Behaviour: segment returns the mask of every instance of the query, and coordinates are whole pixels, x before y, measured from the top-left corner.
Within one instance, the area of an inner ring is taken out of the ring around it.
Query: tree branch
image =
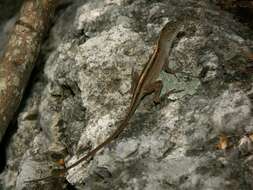
[[[58,0],[25,0],[21,8],[18,20],[15,24],[13,30],[10,35],[6,47],[5,51],[0,61],[0,143],[8,126],[19,106],[22,96],[39,53],[43,37],[49,26],[50,19],[53,15]]]

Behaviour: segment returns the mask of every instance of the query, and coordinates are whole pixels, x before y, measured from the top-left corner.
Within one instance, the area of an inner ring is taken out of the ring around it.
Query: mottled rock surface
[[[8,33],[14,22],[14,18],[12,17],[16,17],[14,15],[16,14],[20,7],[23,1],[24,0],[11,0],[13,1],[7,0],[1,0],[0,3],[0,41],[0,57],[2,54],[3,49],[5,42],[6,42]]]
[[[248,73],[245,52],[253,47],[253,32],[243,25],[234,20],[232,16],[207,1],[191,0],[166,0],[162,1],[128,0],[106,0],[76,1],[61,9],[42,50],[45,62],[35,73],[37,78],[29,87],[29,92],[18,115],[16,132],[11,138],[6,150],[7,164],[1,176],[1,189],[83,189],[100,190],[111,189],[178,190],[221,190],[253,190],[253,154],[252,81],[252,73]],[[153,105],[151,95],[145,98],[129,123],[128,129],[116,140],[97,154],[89,163],[84,163],[70,170],[66,176],[67,182],[59,179],[37,183],[25,183],[25,181],[50,175],[53,169],[60,166],[56,161],[64,157],[67,166],[74,162],[109,136],[117,127],[123,118],[130,102],[131,71],[133,67],[139,71],[149,58],[160,30],[165,23],[181,16],[186,15],[188,23],[175,43],[168,61],[172,69],[180,68],[180,72],[176,76],[161,72],[161,78],[164,83],[163,93],[171,89],[184,90],[165,99],[158,105]],[[221,135],[226,137],[225,146],[218,146]]]

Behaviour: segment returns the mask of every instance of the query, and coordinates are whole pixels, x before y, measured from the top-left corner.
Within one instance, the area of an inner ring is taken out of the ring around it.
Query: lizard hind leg
[[[163,99],[167,97],[172,94],[181,92],[184,90],[179,90],[173,89],[168,91],[163,95],[161,97],[161,93],[163,86],[163,84],[161,80],[157,80],[159,81],[156,81],[152,83],[148,86],[149,87],[145,89],[145,93],[148,94],[152,93],[153,92],[154,92],[154,96],[153,100],[155,104],[160,104],[162,99]]]
[[[149,85],[149,86],[145,88],[145,94],[149,94],[154,92],[154,96],[153,100],[155,104],[159,104],[161,101],[161,100],[160,96],[163,85],[162,81],[160,80],[154,82],[150,84]]]
[[[166,63],[163,65],[163,69],[166,73],[171,74],[176,78],[178,79],[176,75],[176,73],[181,73],[179,72],[183,69],[182,68],[180,65],[179,67],[175,69],[171,69],[168,65],[168,63]]]

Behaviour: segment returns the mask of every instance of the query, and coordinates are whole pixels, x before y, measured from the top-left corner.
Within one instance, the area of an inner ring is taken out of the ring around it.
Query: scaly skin
[[[81,163],[89,158],[91,158],[100,150],[105,146],[110,143],[126,128],[128,123],[141,101],[144,96],[151,93],[155,93],[154,101],[159,102],[159,98],[162,87],[162,82],[158,80],[159,75],[165,64],[173,43],[177,35],[183,27],[184,21],[178,21],[174,22],[170,22],[165,25],[162,29],[159,36],[155,49],[152,55],[144,67],[140,75],[135,77],[137,80],[134,85],[132,98],[131,101],[130,106],[126,114],[125,118],[122,122],[120,126],[116,129],[112,135],[108,137],[105,141],[92,150],[86,155],[68,167],[63,169],[54,170],[54,175],[46,177],[29,181],[27,182],[36,182],[45,180],[49,180],[55,178],[60,177],[66,173],[67,171]]]

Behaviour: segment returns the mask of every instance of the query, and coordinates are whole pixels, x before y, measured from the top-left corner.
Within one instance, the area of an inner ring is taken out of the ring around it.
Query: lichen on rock
[[[112,143],[99,152],[90,162],[81,164],[69,171],[66,176],[68,183],[79,189],[143,189],[147,190],[184,189],[222,189],[226,190],[241,189],[249,190],[253,188],[252,179],[252,136],[253,131],[252,108],[252,74],[243,72],[247,62],[240,48],[253,46],[252,40],[245,34],[253,34],[249,29],[233,19],[231,15],[223,11],[208,1],[187,0],[151,1],[136,0],[94,1],[83,1],[79,0],[63,10],[52,29],[47,42],[44,46],[52,47],[51,51],[45,52],[46,62],[40,72],[38,80],[26,99],[26,103],[18,116],[18,129],[7,147],[7,166],[1,178],[5,187],[12,189],[18,186],[33,189],[41,187],[50,189],[56,181],[33,184],[25,184],[23,180],[40,178],[49,175],[53,167],[57,167],[57,160],[64,158],[66,166],[70,165],[104,140],[115,130],[124,117],[130,101],[131,71],[133,67],[138,71],[142,69],[152,52],[160,30],[164,24],[184,14],[189,22],[174,44],[168,60],[172,69],[181,68],[175,76],[162,72],[160,77],[164,83],[163,95],[167,90],[176,89],[182,91],[165,98],[160,105],[153,105],[152,96],[146,96],[129,123],[127,129]],[[226,150],[217,148],[220,135],[226,135],[228,143]],[[57,188],[64,189],[66,184],[58,180]],[[27,128],[33,132],[27,134]],[[29,146],[24,146],[29,140]]]

